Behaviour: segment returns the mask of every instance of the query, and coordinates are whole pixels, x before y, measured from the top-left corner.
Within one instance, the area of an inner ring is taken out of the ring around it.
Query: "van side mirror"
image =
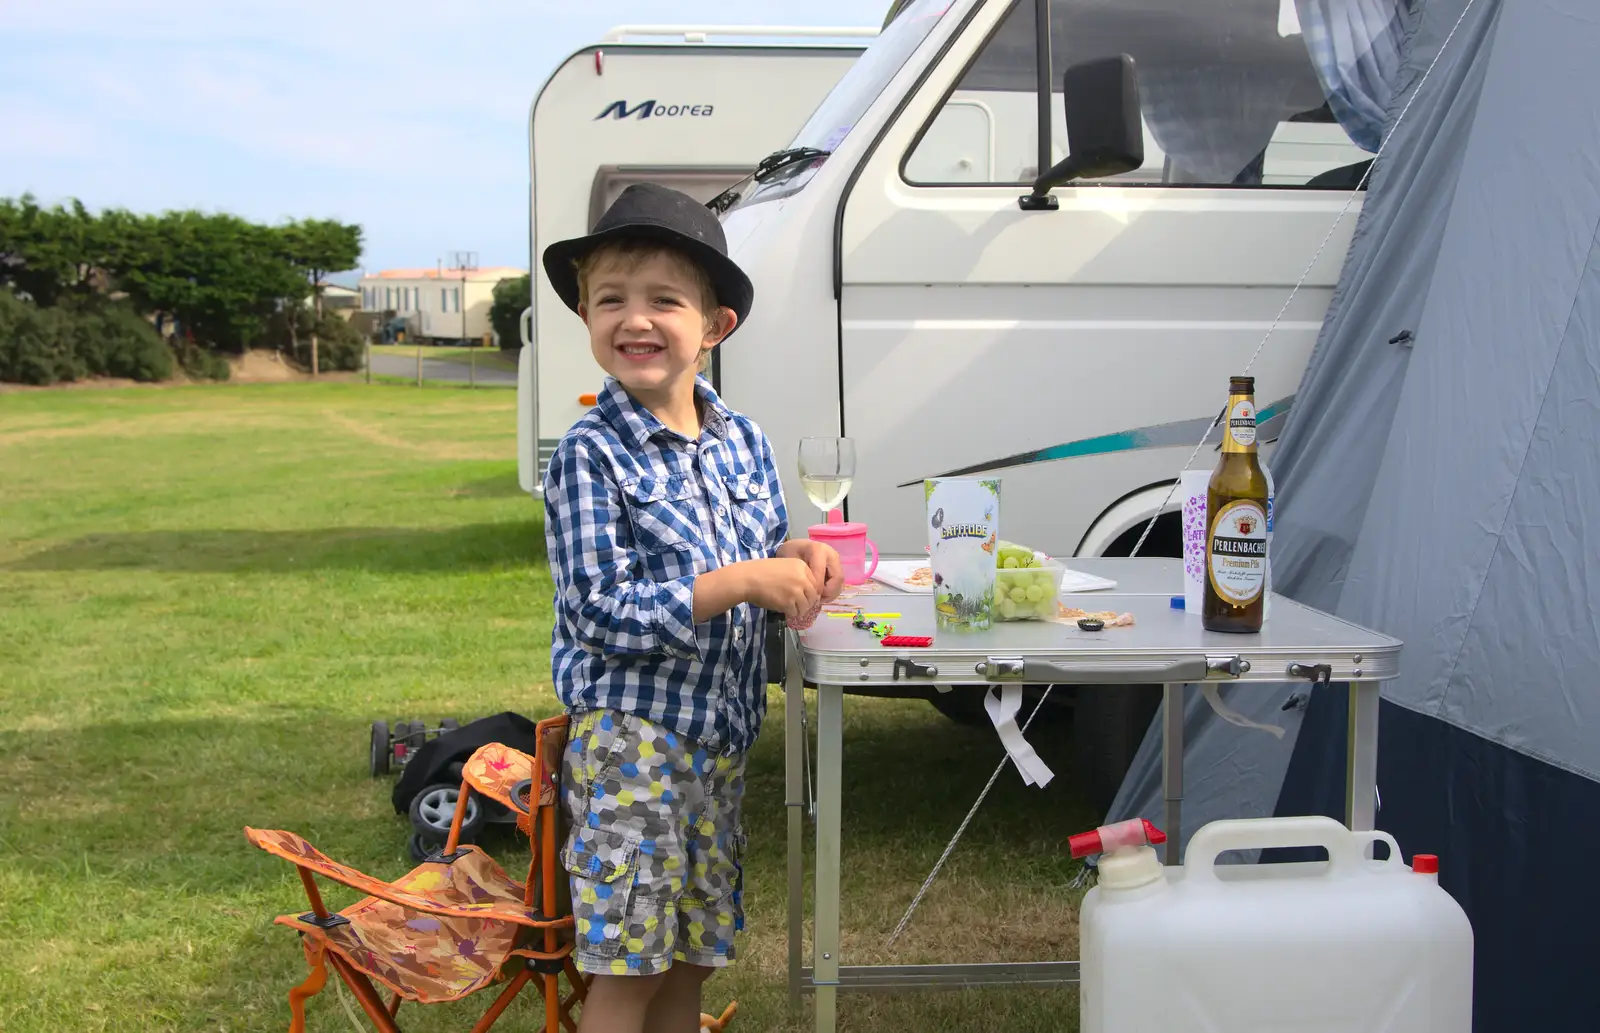
[[[1068,136],[1068,157],[1041,175],[1030,193],[1019,200],[1024,209],[1055,209],[1058,203],[1048,194],[1054,188],[1074,180],[1104,178],[1140,168],[1144,164],[1143,137],[1139,93],[1133,58],[1125,54],[1082,62],[1065,70],[1063,104]]]

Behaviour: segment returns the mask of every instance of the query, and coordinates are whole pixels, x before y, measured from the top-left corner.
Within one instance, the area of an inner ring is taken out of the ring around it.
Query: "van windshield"
[[[790,148],[812,148],[831,153],[934,28],[951,5],[951,0],[915,0],[903,6],[829,93],[791,142]],[[803,161],[782,167],[762,182],[753,184],[732,207],[736,208],[793,194],[805,185],[826,157]]]

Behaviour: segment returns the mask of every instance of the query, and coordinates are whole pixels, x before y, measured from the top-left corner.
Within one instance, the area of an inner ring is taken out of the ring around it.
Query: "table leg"
[[[1349,713],[1347,747],[1347,776],[1346,825],[1353,831],[1369,831],[1375,829],[1376,813],[1376,784],[1379,712],[1381,693],[1381,682],[1351,682],[1349,694]]]
[[[819,708],[818,719],[815,917],[813,973],[815,1028],[819,1033],[833,1033],[836,1027],[836,999],[839,980],[842,745],[842,687],[822,685],[818,690]]]
[[[1167,837],[1163,852],[1163,862],[1167,865],[1178,865],[1181,859],[1181,813],[1183,789],[1184,724],[1184,687],[1181,683],[1164,685],[1163,709],[1163,762],[1164,832]]]
[[[789,1001],[792,1010],[798,1010],[801,1002],[801,972],[803,963],[804,879],[803,844],[804,791],[802,770],[806,745],[803,731],[802,714],[806,704],[797,636],[789,635],[785,644],[787,663],[785,678],[785,801],[787,828],[788,884],[788,979]]]

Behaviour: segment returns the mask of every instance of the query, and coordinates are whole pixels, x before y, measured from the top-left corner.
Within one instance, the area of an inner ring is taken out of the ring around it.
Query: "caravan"
[[[601,382],[583,330],[544,281],[537,257],[545,243],[584,233],[626,185],[642,181],[660,182],[707,201],[751,172],[759,158],[787,141],[860,55],[874,28],[621,26],[566,58],[542,87],[530,111],[530,241],[533,299],[522,320],[523,347],[519,360],[518,447],[520,485],[525,492],[538,493],[544,467],[559,437],[586,412]]]

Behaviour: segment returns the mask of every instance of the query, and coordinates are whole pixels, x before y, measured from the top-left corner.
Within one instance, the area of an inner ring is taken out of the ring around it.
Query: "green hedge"
[[[194,380],[204,380],[225,381],[230,378],[230,368],[227,362],[222,356],[191,341],[184,340],[173,343],[172,351],[177,361],[187,376]]]
[[[6,290],[0,290],[0,380],[44,386],[94,375],[153,382],[170,379],[175,365],[172,352],[150,324],[125,305],[97,299],[72,301],[42,309]]]
[[[298,307],[287,311],[280,311],[268,319],[264,334],[253,343],[254,347],[279,351],[298,368],[308,372],[311,368],[311,338],[313,327],[318,333],[318,372],[360,371],[364,362],[364,342],[359,332],[342,317],[326,312],[318,322],[308,308]],[[294,333],[290,333],[289,320],[295,318]]]

